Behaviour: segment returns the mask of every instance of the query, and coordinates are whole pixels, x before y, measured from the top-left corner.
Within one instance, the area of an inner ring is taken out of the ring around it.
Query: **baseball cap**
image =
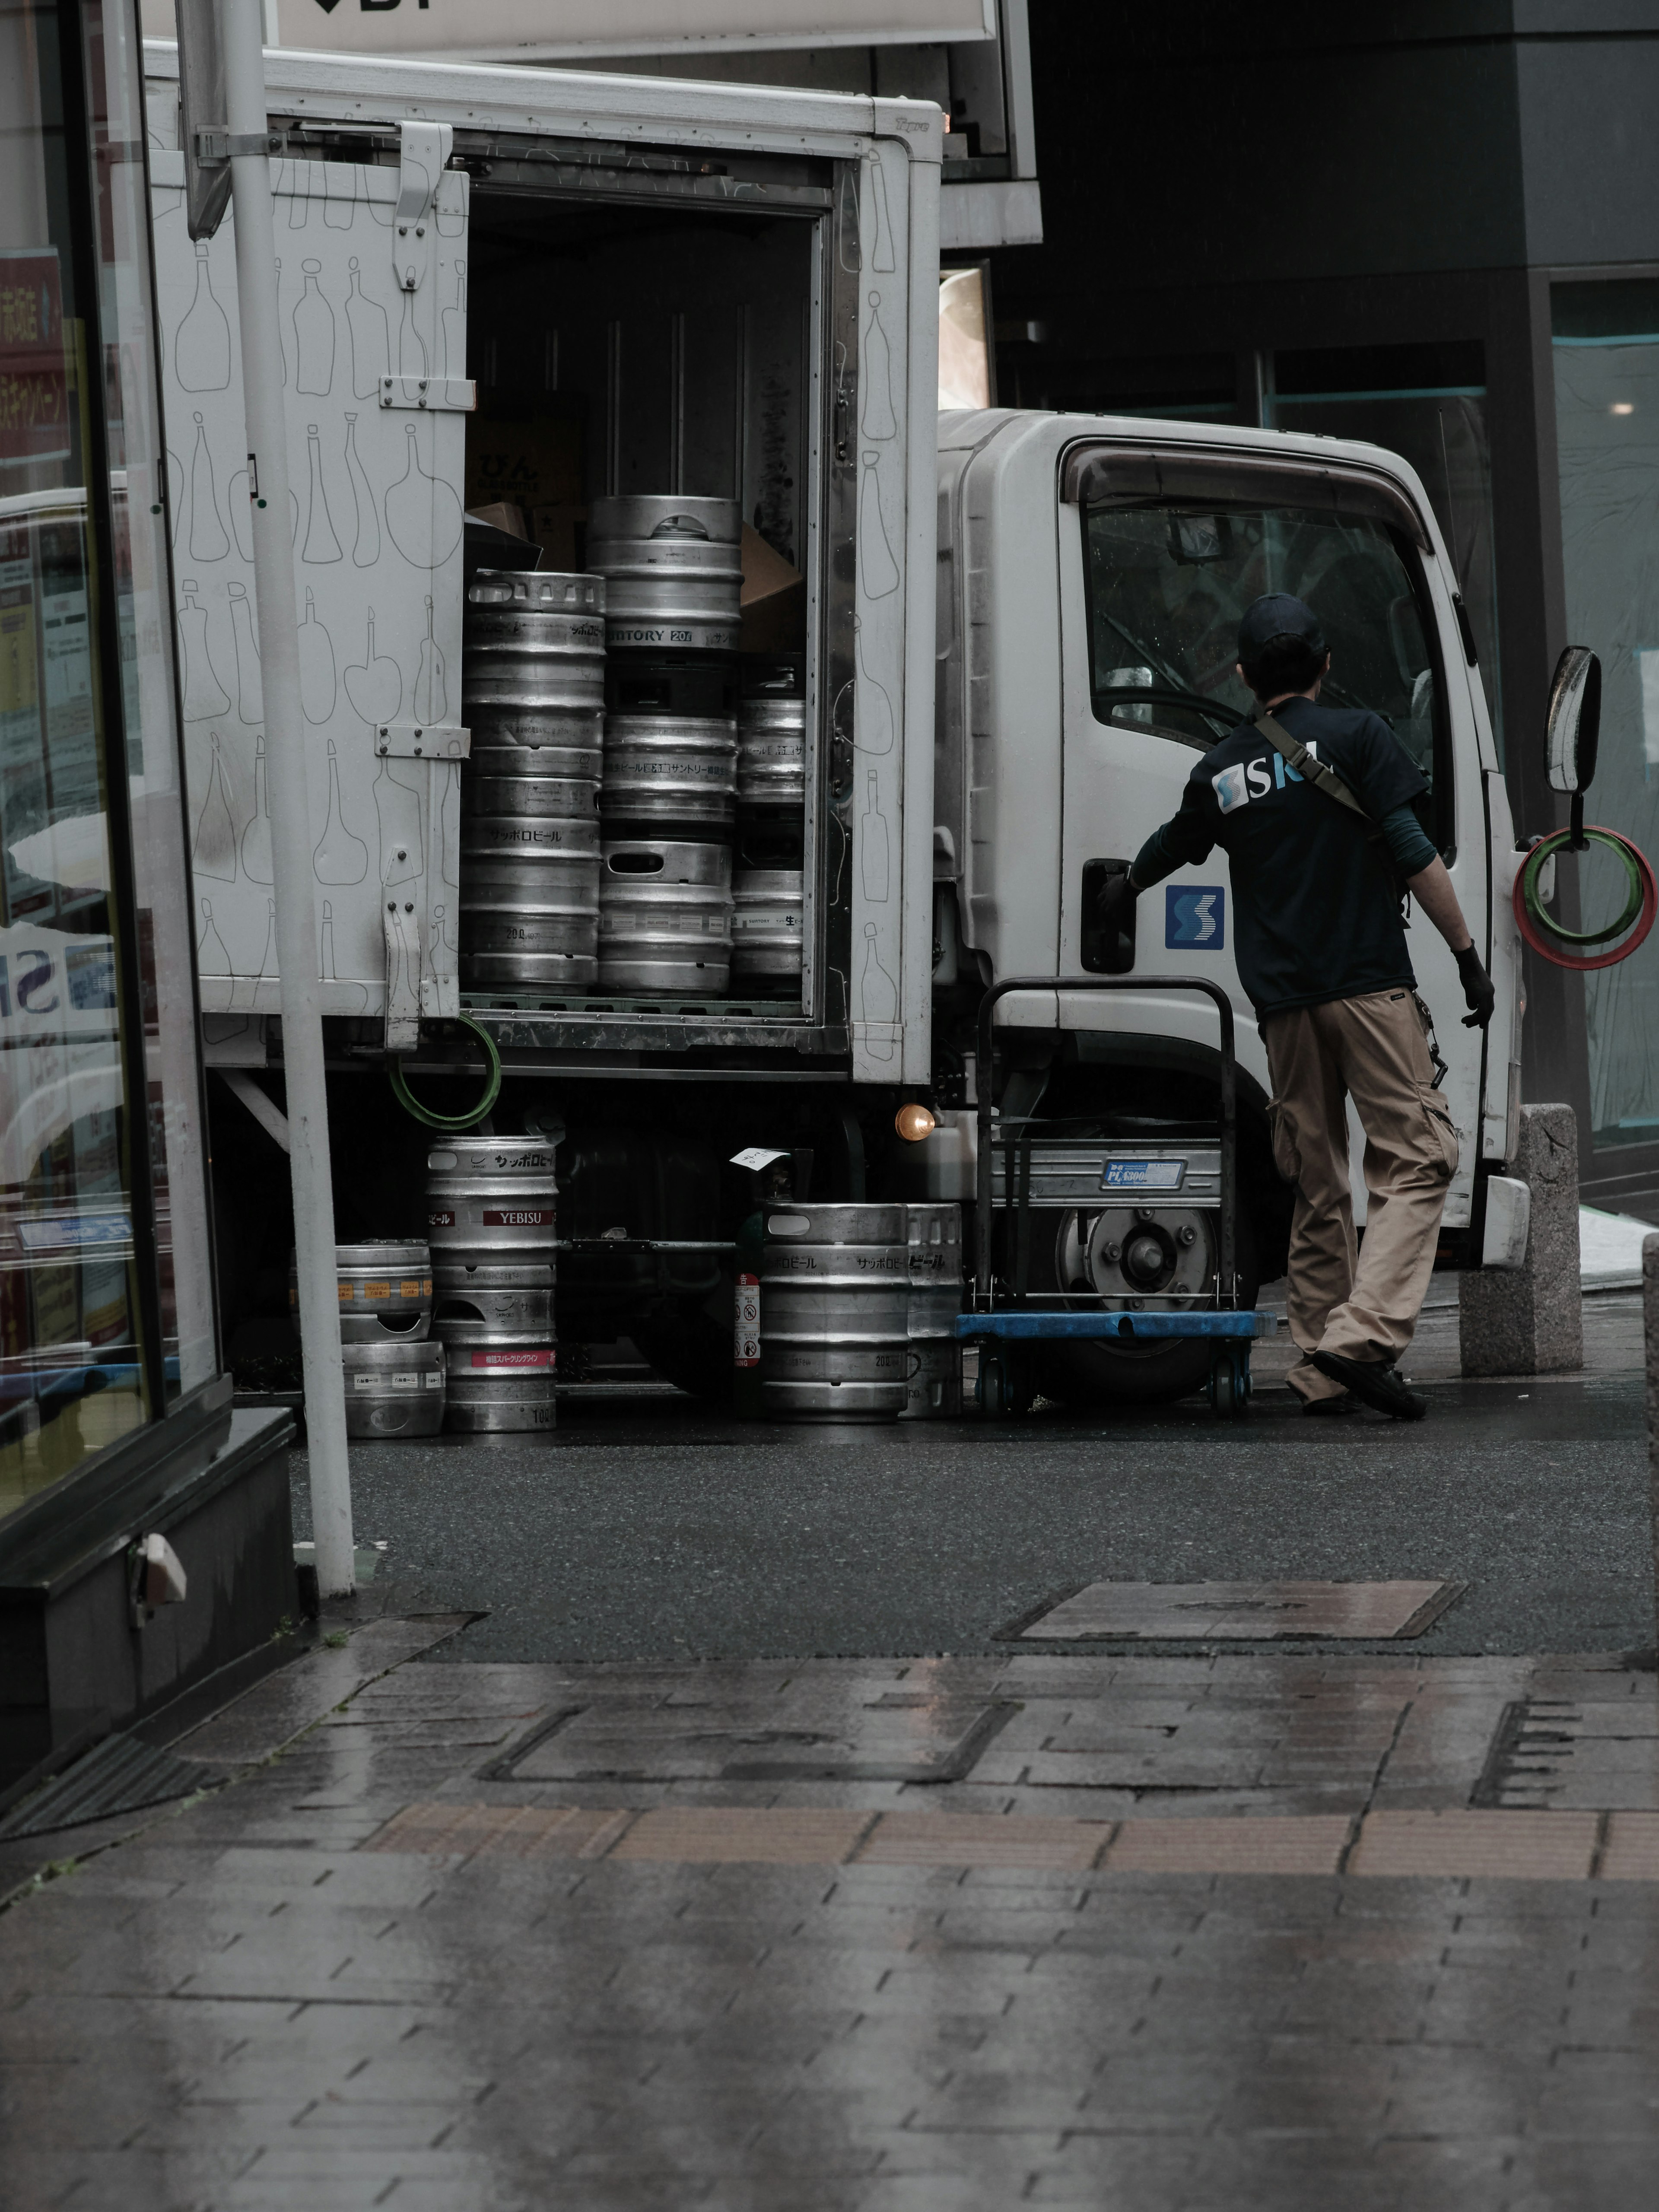
[[[1287,593],[1270,593],[1257,598],[1244,611],[1238,630],[1238,659],[1247,668],[1258,659],[1264,647],[1274,638],[1289,635],[1303,641],[1316,653],[1323,655],[1328,645],[1317,617],[1304,602]]]

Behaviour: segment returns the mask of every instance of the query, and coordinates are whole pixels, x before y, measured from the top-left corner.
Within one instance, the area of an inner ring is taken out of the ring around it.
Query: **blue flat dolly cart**
[[[1250,1346],[1276,1331],[1275,1315],[1237,1305],[1237,1076],[1232,1006],[1224,991],[1212,982],[1186,977],[1093,975],[1079,978],[1007,978],[993,986],[981,1000],[978,1018],[975,1270],[970,1309],[957,1318],[957,1338],[980,1350],[977,1401],[982,1413],[998,1417],[1025,1409],[1033,1396],[1033,1346],[1070,1338],[1139,1340],[1203,1337],[1214,1345],[1206,1390],[1218,1418],[1243,1419],[1250,1397]],[[1140,1302],[1106,1307],[1093,1292],[1029,1293],[1025,1286],[1032,1157],[1077,1139],[1043,1138],[1024,1122],[998,1134],[994,1103],[996,1003],[1012,992],[1064,993],[1117,991],[1200,993],[1217,1006],[1220,1028],[1219,1214],[1218,1266],[1205,1305],[1151,1310]],[[994,1160],[1003,1155],[1004,1205],[995,1205]],[[1002,1239],[999,1269],[995,1219],[1000,1212],[1010,1233]],[[1084,1297],[1090,1309],[1074,1310]]]

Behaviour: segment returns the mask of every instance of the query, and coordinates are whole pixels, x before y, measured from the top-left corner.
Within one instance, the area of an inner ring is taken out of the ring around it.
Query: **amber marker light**
[[[920,1141],[931,1134],[937,1126],[935,1117],[925,1105],[912,1101],[901,1107],[895,1118],[895,1127],[899,1136],[908,1141]]]

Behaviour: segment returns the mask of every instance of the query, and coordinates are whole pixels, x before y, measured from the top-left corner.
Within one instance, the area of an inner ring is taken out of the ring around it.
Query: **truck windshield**
[[[1321,695],[1328,705],[1370,708],[1387,722],[1433,787],[1437,663],[1428,641],[1413,567],[1389,531],[1370,518],[1318,515],[1285,507],[1200,511],[1194,505],[1174,502],[1158,506],[1089,507],[1085,515],[1093,713],[1097,720],[1147,731],[1206,750],[1250,712],[1255,702],[1235,672],[1237,624],[1243,609],[1261,592],[1285,592],[1306,600],[1320,617],[1331,648],[1332,668]]]

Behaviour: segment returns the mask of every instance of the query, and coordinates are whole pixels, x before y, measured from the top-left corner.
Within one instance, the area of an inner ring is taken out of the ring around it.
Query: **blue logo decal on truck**
[[[1225,948],[1225,891],[1221,886],[1171,885],[1166,889],[1166,948],[1220,951]]]

